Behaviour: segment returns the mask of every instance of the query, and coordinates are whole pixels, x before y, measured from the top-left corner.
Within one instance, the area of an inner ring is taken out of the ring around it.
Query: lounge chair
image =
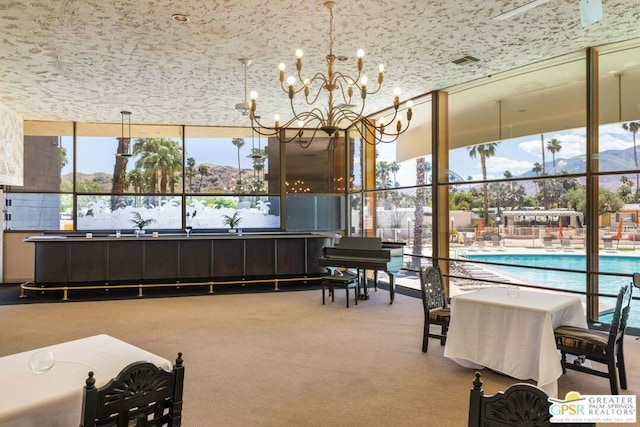
[[[545,236],[543,239],[543,244],[546,251],[555,251],[555,249],[553,246],[553,241],[551,236]]]
[[[477,240],[477,244],[480,250],[484,251],[488,251],[489,249],[485,244],[485,242],[483,238],[481,238]]]
[[[500,238],[497,236],[492,236],[492,243],[494,248],[499,251],[503,251],[504,249],[504,248],[501,244]]]
[[[608,238],[603,238],[603,246],[605,251],[608,252],[616,252],[616,248],[613,245],[613,241],[611,237],[606,237]]]
[[[474,246],[473,245],[473,241],[472,239],[468,237],[464,237],[463,241],[464,245],[464,248],[469,250],[472,251],[476,250]]]
[[[573,249],[571,245],[571,242],[569,237],[563,237],[561,240],[561,247],[564,251],[571,252],[573,251]]]

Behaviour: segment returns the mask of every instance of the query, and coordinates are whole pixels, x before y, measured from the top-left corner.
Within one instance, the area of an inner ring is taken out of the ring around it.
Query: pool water
[[[488,266],[494,269],[508,274],[528,283],[538,284],[564,290],[572,290],[584,292],[586,285],[586,273],[573,273],[548,270],[537,270],[520,267],[542,267],[581,270],[586,270],[586,255],[553,254],[519,255],[493,254],[468,254],[466,259],[473,260],[511,264],[515,266]],[[640,271],[640,257],[622,256],[600,256],[599,261],[599,271],[604,272],[609,272],[621,274],[631,274]],[[631,278],[600,275],[599,280],[600,293],[617,294],[620,287],[631,282]],[[629,326],[640,327],[640,301],[633,300],[631,306],[629,322]],[[613,307],[616,299],[602,297],[601,301]],[[611,316],[600,316],[603,322],[610,321]],[[640,291],[635,287],[635,296],[640,296]]]

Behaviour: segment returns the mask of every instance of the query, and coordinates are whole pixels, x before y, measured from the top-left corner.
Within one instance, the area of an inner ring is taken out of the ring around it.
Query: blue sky
[[[117,146],[117,138],[109,137],[100,137],[84,138],[80,137],[77,149],[78,162],[78,172],[85,173],[103,172],[112,174],[115,161],[115,153]],[[227,139],[199,139],[187,141],[187,157],[194,157],[197,163],[207,163],[237,167],[237,148],[231,144],[231,138]],[[252,169],[252,160],[246,157],[250,153],[251,143],[250,139],[245,139],[245,146],[241,148],[240,162],[242,168]],[[63,144],[71,154],[72,137],[63,137]],[[72,163],[70,162],[62,169],[62,174],[72,173]],[[128,163],[128,170],[134,169],[136,159],[131,159]]]
[[[487,160],[488,179],[502,178],[504,171],[509,170],[516,177],[531,170],[535,162],[542,163],[540,134],[503,141],[496,149],[496,155]],[[561,151],[556,154],[556,162],[560,168],[561,164],[560,160],[586,154],[586,136],[584,128],[557,132],[544,133],[545,146],[550,139],[555,138],[562,143]],[[628,149],[633,146],[632,134],[622,129],[620,123],[600,127],[600,151]],[[459,174],[465,181],[469,175],[475,180],[482,179],[480,160],[471,158],[466,147],[449,152],[450,169]],[[414,160],[409,160],[400,164],[401,169],[397,176],[397,180],[402,186],[415,181],[415,171]],[[396,156],[394,144],[379,144],[378,149],[378,160],[394,161]],[[544,160],[548,163],[552,162],[552,154],[546,150]],[[640,144],[640,135],[637,135],[637,143]]]

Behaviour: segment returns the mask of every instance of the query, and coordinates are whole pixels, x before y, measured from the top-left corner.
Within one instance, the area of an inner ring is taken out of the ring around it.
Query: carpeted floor
[[[106,333],[172,360],[178,351],[183,351],[186,370],[184,402],[184,426],[440,426],[466,426],[469,392],[474,373],[443,357],[443,349],[435,339],[431,341],[428,354],[421,351],[423,313],[420,299],[399,295],[391,306],[386,291],[373,292],[370,300],[345,308],[343,294],[337,294],[335,302],[322,306],[321,290],[190,296],[175,298],[149,298],[69,303],[18,304],[0,306],[0,356],[101,333]],[[571,371],[559,380],[560,396],[572,390],[585,394],[609,394],[608,380]],[[625,345],[629,376],[629,388],[624,394],[638,394],[640,387],[640,342],[628,336]],[[517,380],[484,369],[483,378],[487,395],[505,389]]]

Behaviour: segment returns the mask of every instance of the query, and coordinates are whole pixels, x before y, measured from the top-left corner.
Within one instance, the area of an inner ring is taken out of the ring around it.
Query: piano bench
[[[322,277],[322,303],[325,304],[325,291],[328,287],[332,302],[334,301],[335,292],[335,288],[344,289],[346,290],[346,307],[349,308],[349,289],[354,289],[355,304],[358,304],[358,293],[356,277],[350,276],[345,276],[330,275]]]

